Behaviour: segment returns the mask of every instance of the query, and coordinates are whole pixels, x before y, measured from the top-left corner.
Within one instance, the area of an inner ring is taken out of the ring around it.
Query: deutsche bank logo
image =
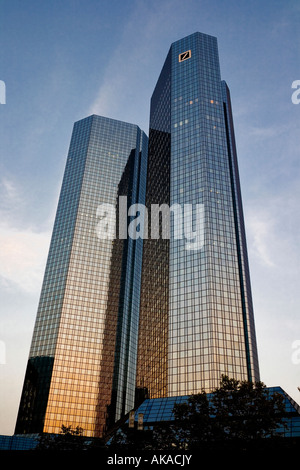
[[[179,62],[185,61],[186,60],[190,58],[191,58],[191,50],[189,50],[183,53],[179,54]]]

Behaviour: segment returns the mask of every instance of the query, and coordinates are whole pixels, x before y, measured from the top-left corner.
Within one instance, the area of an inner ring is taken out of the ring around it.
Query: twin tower
[[[74,126],[51,241],[16,426],[15,433],[59,433],[62,425],[83,428],[84,436],[99,437],[113,423],[131,410],[146,396],[153,398],[193,394],[205,389],[208,393],[219,386],[222,373],[240,380],[260,380],[243,213],[229,89],[221,79],[216,38],[197,32],[171,45],[151,99],[149,137],[135,125],[95,115],[77,121]]]

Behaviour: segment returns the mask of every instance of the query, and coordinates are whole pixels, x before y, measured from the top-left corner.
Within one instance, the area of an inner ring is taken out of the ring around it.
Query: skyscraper
[[[259,372],[245,231],[229,89],[221,79],[216,38],[202,33],[196,33],[172,44],[168,53],[151,100],[149,139],[137,126],[94,115],[75,123],[50,247],[16,427],[16,433],[60,432],[61,425],[81,426],[86,436],[100,436],[105,428],[133,408],[140,390],[146,390],[150,398],[186,395],[202,390],[211,391],[219,385],[222,373],[240,380],[259,380]],[[141,229],[137,238],[130,236],[129,223],[143,206],[149,217],[145,221],[145,234]],[[106,216],[112,207],[116,232],[112,234]]]
[[[205,34],[195,33],[172,44],[162,69],[151,100],[146,205],[153,208],[162,205],[162,221],[167,207],[190,211],[193,229],[178,237],[178,221],[175,217],[169,239],[149,239],[144,241],[137,378],[137,384],[147,388],[151,398],[195,393],[202,389],[209,391],[218,386],[223,373],[240,380],[258,380],[259,374],[250,282],[237,159],[229,90],[225,82],[221,80],[216,38]],[[192,240],[186,236],[193,233],[196,238]]]
[[[130,272],[136,264],[140,264],[141,246],[132,240],[124,240],[118,247],[118,263],[113,255],[115,238],[99,237],[99,226],[105,215],[105,205],[117,206],[117,197],[122,194],[119,186],[130,168],[130,177],[126,191],[130,188],[131,202],[143,202],[147,157],[147,137],[137,126],[94,115],[75,123],[72,135],[43,283],[16,426],[16,433],[59,433],[62,425],[81,426],[86,436],[99,436],[106,425],[107,409],[111,402],[112,388],[117,331],[123,335],[116,356],[123,365],[122,376],[116,373],[115,385],[119,388],[128,390],[127,397],[129,409],[134,406],[135,376],[127,372],[125,362],[132,370],[132,355],[128,360],[128,349],[137,338],[138,304],[134,275]],[[126,323],[130,322],[130,331],[126,330]],[[119,395],[115,400],[121,408]],[[125,294],[120,302],[120,293]]]

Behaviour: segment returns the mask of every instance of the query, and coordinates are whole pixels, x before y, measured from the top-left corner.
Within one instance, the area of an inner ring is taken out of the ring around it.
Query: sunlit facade
[[[82,428],[86,436],[100,436],[107,425],[107,413],[111,400],[113,384],[122,390],[122,396],[116,395],[114,406],[126,412],[134,406],[135,374],[126,373],[125,379],[116,372],[120,360],[123,366],[123,375],[136,362],[134,356],[128,357],[128,350],[136,350],[139,303],[139,279],[131,275],[131,266],[140,263],[141,244],[125,240],[119,248],[118,265],[115,252],[115,240],[99,238],[98,225],[102,221],[98,205],[109,204],[117,206],[117,198],[120,193],[119,185],[130,163],[131,176],[128,183],[132,202],[143,201],[147,158],[147,137],[137,126],[94,115],[75,123],[68,155],[39,304],[15,433],[59,433],[62,425]],[[130,338],[122,325],[130,318],[132,328]],[[123,335],[116,354],[116,332]]]
[[[98,437],[113,423],[137,405],[140,397],[158,398],[188,395],[204,389],[209,392],[219,385],[223,373],[240,380],[259,380],[259,371],[244,222],[229,89],[221,79],[216,37],[196,33],[172,44],[151,99],[149,138],[135,125],[93,115],[75,123],[72,136],[49,252],[15,431],[18,434],[59,433],[62,425],[82,428],[86,436]],[[131,238],[127,229],[132,219],[127,209],[138,203],[144,205],[148,213],[148,238]],[[103,231],[104,212],[98,209],[103,203],[115,207],[116,231],[115,237],[99,238],[99,225]],[[153,225],[152,215],[161,209],[163,217]],[[170,208],[172,213],[170,234],[165,224]],[[126,237],[117,223],[125,220]]]
[[[172,44],[163,67],[151,100],[146,202],[148,207],[154,204],[178,205],[182,209],[189,204],[193,204],[193,226],[197,228],[198,221],[200,242],[197,249],[188,249],[186,237],[175,238],[175,223],[169,239],[148,239],[144,243],[137,379],[137,386],[148,388],[149,398],[184,395],[198,392],[202,389],[210,391],[219,385],[222,373],[240,380],[259,380],[259,371],[244,224],[229,91],[226,83],[221,80],[216,37],[196,33]],[[201,217],[197,219],[196,205],[202,208]]]

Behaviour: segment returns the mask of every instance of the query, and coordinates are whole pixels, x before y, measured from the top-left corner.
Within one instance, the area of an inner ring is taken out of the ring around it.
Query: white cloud
[[[6,193],[7,199],[10,201],[18,199],[18,193],[15,185],[14,182],[6,177],[4,177],[3,179],[2,177],[1,185],[3,189],[4,193]]]
[[[0,209],[1,221],[2,225],[6,221],[16,217],[16,213],[24,206],[24,199],[17,184],[15,180],[10,176],[4,175],[6,176],[2,176],[0,183]]]
[[[50,237],[50,231],[41,231],[30,226],[30,219],[24,223],[26,216],[26,197],[23,193],[22,188],[13,178],[7,176],[3,176],[0,182],[0,196],[1,200],[0,213],[0,271],[1,287],[7,289],[12,290],[16,287],[25,292],[33,293],[40,289]]]
[[[139,0],[135,4],[131,15],[124,25],[121,42],[104,66],[101,83],[95,99],[89,108],[88,114],[98,114],[135,123],[141,126],[144,131],[148,132],[148,123],[150,98],[170,45],[170,41],[179,39],[182,34],[178,31],[183,15],[189,14],[182,6],[181,0],[157,1],[148,2]],[[182,9],[182,15],[177,15]]]
[[[274,236],[274,222],[265,212],[259,213],[256,211],[253,213],[248,214],[247,222],[247,226],[250,237],[252,254],[259,262],[265,266],[274,268],[275,264],[272,252],[272,243],[269,243]]]
[[[289,129],[287,126],[281,125],[272,125],[274,126],[264,127],[248,126],[247,129],[247,133],[249,137],[250,138],[254,138],[252,137],[259,138],[267,139],[270,138],[277,137],[283,134]]]
[[[268,267],[275,267],[282,271],[283,267],[289,275],[299,272],[299,215],[298,198],[299,190],[296,183],[289,181],[289,186],[277,187],[277,194],[266,192],[261,191],[261,197],[250,201],[248,205],[245,218],[248,237],[248,244],[251,251],[251,257],[257,261],[261,265]]]
[[[16,284],[19,290],[31,293],[35,293],[40,289],[50,238],[50,233],[46,232],[40,233],[34,232],[30,229],[22,230],[17,230],[11,227],[7,228],[0,227],[0,244],[1,248],[0,255],[0,274],[3,288],[13,289]]]

